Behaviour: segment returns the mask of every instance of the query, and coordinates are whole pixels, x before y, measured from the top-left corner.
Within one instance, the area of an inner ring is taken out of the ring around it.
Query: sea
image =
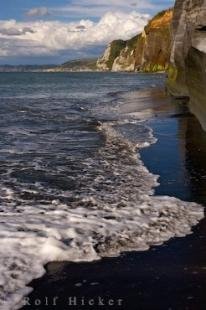
[[[179,115],[179,108],[175,105],[171,108],[171,103],[165,98],[165,74],[115,73],[90,73],[0,73],[0,257],[0,310],[19,309],[23,304],[23,298],[33,290],[27,285],[34,279],[40,278],[45,272],[45,265],[54,261],[83,262],[97,261],[104,257],[116,257],[127,251],[146,251],[152,247],[160,245],[174,237],[183,237],[191,233],[192,228],[203,218],[204,212],[201,203],[185,201],[184,197],[175,197],[162,192],[158,194],[159,176],[151,172],[141,159],[141,151],[154,145],[158,140],[150,124],[156,119],[169,113]],[[161,160],[167,164],[167,157]],[[170,157],[168,153],[168,166]]]

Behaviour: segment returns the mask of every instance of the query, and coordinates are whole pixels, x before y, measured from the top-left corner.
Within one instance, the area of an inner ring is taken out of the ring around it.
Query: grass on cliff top
[[[167,13],[169,12],[173,12],[173,8],[168,8],[170,9],[163,10],[157,13],[151,20],[151,21],[157,19],[161,18],[162,17]]]
[[[172,21],[173,15],[173,8],[168,8],[170,9],[164,10],[156,14],[148,23],[145,28],[145,32],[147,33],[153,28],[159,28],[168,27]]]

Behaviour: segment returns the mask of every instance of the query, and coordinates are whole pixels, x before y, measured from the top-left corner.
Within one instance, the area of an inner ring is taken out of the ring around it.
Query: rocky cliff
[[[173,13],[173,9],[168,9],[170,10],[163,11],[158,14],[151,20],[149,22],[142,33],[138,35],[127,41],[118,40],[110,43],[105,52],[103,56],[99,59],[97,63],[97,67],[101,70],[110,71],[108,70],[117,71],[138,71],[151,72],[164,71],[168,66],[170,56],[171,48],[171,24]]]
[[[171,55],[171,64],[169,68],[168,88],[169,92],[175,96],[188,98],[191,111],[196,115],[205,130],[206,130],[206,0],[176,0],[174,11],[173,27],[173,43]]]
[[[120,55],[121,51],[125,48],[126,44],[126,41],[120,40],[115,40],[108,45],[102,57],[100,57],[97,61],[97,68],[100,70],[104,71],[108,71],[112,70],[112,67],[115,60]]]

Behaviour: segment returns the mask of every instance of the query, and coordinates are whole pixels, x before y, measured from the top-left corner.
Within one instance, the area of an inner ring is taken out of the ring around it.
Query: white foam
[[[100,129],[105,135],[105,145],[96,154],[95,158],[86,159],[84,164],[87,169],[87,174],[82,176],[83,187],[80,192],[74,191],[75,200],[70,204],[62,203],[56,198],[49,204],[33,203],[24,202],[16,205],[14,201],[20,201],[16,193],[9,188],[2,188],[1,193],[7,202],[1,206],[0,227],[0,236],[1,240],[0,247],[0,310],[14,310],[22,306],[22,297],[32,291],[26,285],[32,280],[45,274],[44,265],[52,261],[69,261],[76,262],[97,260],[104,256],[115,256],[124,251],[135,250],[139,251],[146,250],[151,246],[160,244],[173,237],[180,237],[190,233],[192,228],[203,216],[203,207],[194,203],[187,203],[175,198],[165,196],[161,197],[153,196],[153,188],[158,185],[158,177],[151,174],[145,167],[136,153],[136,145],[128,141],[109,124],[103,124]],[[151,131],[148,132],[151,137],[150,144],[152,140]]]

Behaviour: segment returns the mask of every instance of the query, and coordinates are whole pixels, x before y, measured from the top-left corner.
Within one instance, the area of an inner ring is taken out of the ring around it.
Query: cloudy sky
[[[106,44],[116,38],[127,39],[141,31],[149,18],[160,10],[173,6],[175,0],[6,0],[0,2],[0,64],[46,64],[61,63],[69,59],[73,59],[85,57],[93,57],[99,55],[103,50]]]

